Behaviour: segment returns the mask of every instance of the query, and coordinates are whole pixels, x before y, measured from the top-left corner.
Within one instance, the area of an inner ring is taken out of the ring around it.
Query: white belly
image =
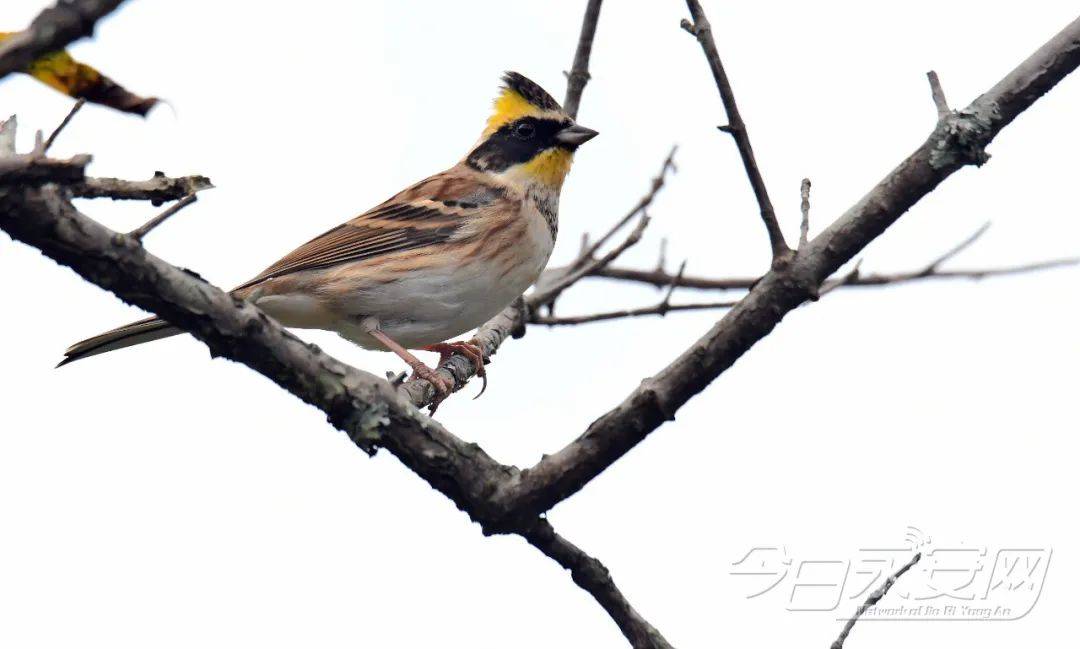
[[[356,294],[354,303],[347,307],[347,311],[376,320],[380,330],[406,348],[416,348],[452,339],[476,328],[496,315],[521,295],[538,279],[550,256],[554,242],[543,218],[535,214],[525,239],[519,243],[521,253],[510,267],[482,260],[419,271],[394,282]],[[332,328],[344,337],[366,348],[383,349],[382,345],[367,333],[368,324],[358,317],[339,322]]]

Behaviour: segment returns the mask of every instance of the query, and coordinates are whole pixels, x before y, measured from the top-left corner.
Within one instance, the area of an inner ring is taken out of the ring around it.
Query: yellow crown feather
[[[541,116],[545,115],[564,116],[559,103],[537,84],[519,73],[507,72],[503,77],[503,86],[494,103],[493,112],[487,122],[483,137],[491,135],[504,125],[526,116]]]
[[[544,111],[530,103],[523,95],[510,88],[502,88],[499,95],[494,102],[492,114],[488,118],[484,132],[484,136],[490,135],[506,124],[527,116],[537,116]]]

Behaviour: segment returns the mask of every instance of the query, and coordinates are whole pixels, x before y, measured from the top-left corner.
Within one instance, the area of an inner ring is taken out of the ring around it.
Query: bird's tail
[[[150,318],[122,326],[76,343],[66,350],[64,359],[59,363],[57,367],[91,356],[176,335],[183,331],[158,318]]]

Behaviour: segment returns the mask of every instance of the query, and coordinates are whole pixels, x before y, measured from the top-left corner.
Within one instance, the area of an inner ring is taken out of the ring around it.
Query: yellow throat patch
[[[571,166],[573,153],[561,148],[544,150],[521,167],[521,173],[529,180],[540,183],[556,189],[560,189]]]

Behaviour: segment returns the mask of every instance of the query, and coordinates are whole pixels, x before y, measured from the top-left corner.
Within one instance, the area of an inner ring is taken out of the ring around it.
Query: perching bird
[[[475,328],[501,311],[537,280],[552,251],[557,232],[559,193],[577,147],[598,134],[577,124],[545,90],[519,73],[508,71],[480,140],[461,162],[406,189],[384,203],[306,243],[233,291],[234,295],[251,300],[286,327],[331,330],[365,348],[393,351],[413,368],[413,376],[429,380],[443,398],[450,386],[407,350],[420,349],[440,353],[440,364],[453,352],[463,353],[475,363],[478,375],[484,375],[482,352],[473,342],[444,342]],[[124,326],[71,345],[60,365],[105,352],[175,335],[183,331],[155,317]]]

